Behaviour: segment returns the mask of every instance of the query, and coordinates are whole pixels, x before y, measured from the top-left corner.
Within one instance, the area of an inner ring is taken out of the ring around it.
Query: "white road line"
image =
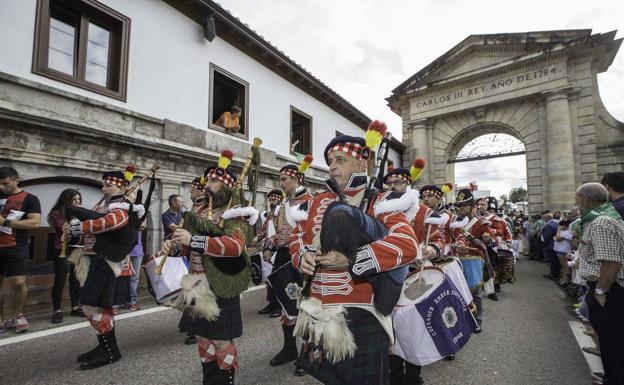
[[[584,347],[594,347],[596,346],[592,338],[583,333],[586,328],[582,322],[574,321],[569,321],[570,327],[581,349]],[[592,373],[604,373],[604,371],[600,357],[593,354],[587,353],[583,351],[584,356]]]
[[[77,323],[53,328],[36,332],[29,333],[8,338],[0,339],[0,347],[29,340],[75,330],[86,327],[91,324],[87,321]],[[171,309],[170,307],[162,306],[156,306],[156,307],[118,315],[114,317],[116,321],[140,316]],[[266,288],[264,285],[258,285],[247,289],[243,294]]]

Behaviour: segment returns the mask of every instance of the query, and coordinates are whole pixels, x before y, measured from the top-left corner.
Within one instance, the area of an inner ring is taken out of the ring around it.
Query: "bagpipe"
[[[331,177],[327,184],[339,195],[339,200],[330,204],[325,212],[321,226],[320,239],[320,252],[324,254],[337,250],[348,258],[350,267],[355,264],[357,253],[360,248],[372,242],[382,239],[388,235],[388,231],[385,226],[380,220],[369,214],[376,197],[383,188],[382,184],[384,165],[388,157],[389,143],[392,137],[383,123],[374,120],[369,127],[366,140],[369,148],[379,147],[369,180],[362,199],[358,207],[351,206],[335,181]],[[408,273],[408,267],[404,266],[393,270],[364,277],[351,272],[354,279],[368,280],[372,285],[374,290],[374,306],[382,315],[390,315],[400,295],[403,282]],[[312,282],[319,268],[318,263],[314,270],[314,274],[306,279],[301,295],[307,299],[310,295]],[[369,132],[375,130],[380,141],[371,140]]]
[[[134,185],[126,189],[119,202],[128,203],[129,224],[121,228],[111,231],[95,235],[96,240],[94,246],[94,251],[113,262],[119,262],[126,258],[137,242],[139,228],[146,216],[150,204],[151,196],[155,187],[155,172],[160,168],[157,166],[153,166],[149,173],[144,176]],[[75,218],[81,221],[100,219],[108,213],[97,211],[104,200],[104,196],[91,210],[81,207],[70,207],[65,210],[65,219],[69,221]],[[127,200],[149,176],[151,172],[152,178],[148,194],[145,201],[144,210],[140,218],[134,210],[132,206],[141,204],[142,200],[142,192],[140,189],[133,204]],[[67,248],[69,236],[65,236],[62,251]]]

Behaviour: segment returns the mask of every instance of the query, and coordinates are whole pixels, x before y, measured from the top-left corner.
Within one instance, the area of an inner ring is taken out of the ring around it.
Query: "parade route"
[[[474,336],[453,362],[441,361],[423,369],[425,384],[498,384],[558,384],[581,385],[589,383],[590,370],[569,325],[574,318],[570,310],[570,303],[554,283],[541,277],[545,264],[523,260],[517,266],[519,282],[504,286],[499,303],[485,299],[483,333]],[[120,314],[116,326],[123,359],[107,367],[85,372],[77,369],[76,356],[94,346],[96,341],[93,331],[84,321],[40,331],[35,330],[23,335],[5,334],[0,342],[0,384],[192,384],[201,382],[201,371],[195,346],[183,345],[185,335],[178,333],[177,326],[180,315],[177,311],[160,307],[152,307],[138,312]],[[240,368],[237,372],[237,383],[282,385],[293,384],[318,384],[312,377],[294,377],[291,364],[275,368],[269,367],[268,362],[281,346],[281,331],[278,319],[258,315],[257,310],[264,306],[264,290],[255,289],[244,293],[242,303],[244,334],[237,341]]]

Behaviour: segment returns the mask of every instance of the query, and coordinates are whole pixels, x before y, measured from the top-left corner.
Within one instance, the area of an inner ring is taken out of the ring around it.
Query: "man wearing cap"
[[[84,244],[84,258],[88,258],[89,266],[86,278],[82,285],[80,301],[85,316],[97,333],[99,343],[97,347],[86,353],[80,355],[77,360],[81,364],[80,369],[87,370],[110,364],[119,360],[121,356],[116,339],[113,312],[113,305],[128,303],[130,299],[130,278],[132,270],[128,255],[136,243],[138,234],[139,218],[143,216],[144,210],[143,205],[133,205],[128,201],[123,193],[133,177],[134,171],[129,168],[125,172],[113,171],[104,173],[102,177],[102,191],[104,195],[103,203],[96,208],[95,212],[78,208],[66,214],[68,216],[80,216],[83,220],[76,218],[72,219],[65,226],[65,233],[69,232],[72,237],[81,237]]]
[[[488,253],[496,275],[494,283],[495,289],[495,293],[488,294],[488,298],[496,301],[500,300],[496,293],[500,292],[501,288],[501,284],[506,283],[507,279],[511,279],[513,267],[513,257],[511,250],[512,235],[506,221],[497,215],[498,208],[498,200],[494,197],[481,198],[478,202],[478,210],[483,219],[489,222],[490,229],[493,236],[488,248]]]
[[[433,193],[439,191],[441,197],[442,191],[436,186],[425,186],[420,191],[421,198],[416,215],[411,222],[413,228],[417,239],[422,249],[425,258],[430,260],[441,256],[445,249],[442,237],[437,227],[443,227],[447,218],[440,217],[432,207],[423,204],[423,191],[429,192]],[[422,366],[412,364],[395,354],[392,349],[389,358],[389,379],[390,385],[396,385],[403,384],[407,382],[415,385],[424,383],[421,376]],[[408,189],[409,184],[412,182],[409,170],[402,168],[389,168],[388,172],[384,179],[384,184],[388,186],[393,192],[405,193]],[[416,194],[417,190],[410,190],[409,194]]]
[[[231,151],[225,150],[219,159],[218,166],[207,169],[205,175],[206,184],[205,189],[207,205],[204,218],[203,213],[187,212],[184,217],[184,228],[176,229],[171,240],[164,241],[163,252],[168,254],[179,244],[189,248],[190,259],[189,274],[182,279],[182,290],[173,307],[191,310],[193,317],[183,318],[182,330],[195,334],[198,338],[198,352],[202,363],[203,375],[203,383],[234,384],[235,370],[238,366],[237,353],[233,339],[242,336],[242,321],[240,303],[240,294],[248,287],[250,279],[249,262],[245,249],[246,243],[251,240],[253,231],[250,224],[257,222],[258,212],[254,207],[230,207],[234,197],[236,178],[228,167],[233,155]]]
[[[299,167],[292,165],[287,165],[281,168],[279,183],[285,197],[284,203],[280,205],[277,217],[275,234],[266,240],[264,257],[268,262],[274,253],[275,255],[273,266],[273,274],[280,268],[293,270],[289,248],[289,240],[294,228],[298,226],[302,220],[307,218],[308,203],[313,197],[303,185],[305,178],[305,172],[313,160],[311,155],[307,155]],[[281,349],[270,361],[270,366],[278,366],[296,360],[298,356],[298,350],[296,344],[296,338],[293,334],[297,318],[295,314],[289,314],[286,307],[286,301],[293,301],[291,308],[296,310],[296,300],[283,298],[279,303],[281,307],[281,319],[283,335],[283,345]],[[268,281],[279,280],[277,287],[285,287],[292,282],[301,284],[302,277],[296,271],[281,272],[273,275]],[[300,377],[306,374],[305,370],[296,364],[295,374]],[[294,277],[297,281],[289,281]]]
[[[201,177],[197,177],[192,180],[190,195],[192,203],[192,211],[203,217],[206,217],[208,205],[205,196],[205,183],[206,185],[205,175]],[[187,310],[184,310],[179,324],[180,331],[183,331],[183,325],[188,323],[187,317],[188,318],[193,316],[191,312]],[[193,332],[186,332],[187,336],[184,342],[187,345],[191,345],[197,343],[197,339]]]
[[[267,197],[269,204],[269,209],[260,214],[261,224],[261,228],[257,237],[255,244],[259,244],[264,249],[265,243],[275,235],[277,224],[277,219],[279,215],[279,209],[283,199],[283,192],[279,189],[273,189],[268,193]],[[270,303],[266,306],[257,312],[261,315],[270,314],[271,318],[278,317],[281,315],[281,308],[271,288],[267,283],[266,288],[266,300]],[[273,252],[270,256],[266,257],[264,263],[273,264],[272,258],[274,254]]]
[[[475,201],[474,197],[470,189],[463,189],[458,191],[455,204],[459,207],[459,216],[450,224],[457,247],[457,253],[462,256],[469,255],[478,255],[483,261],[482,278],[480,284],[470,288],[476,308],[475,317],[480,328],[482,323],[482,307],[481,292],[483,283],[493,279],[494,274],[487,256],[487,248],[486,244],[490,242],[492,237],[488,222],[476,215],[474,208]],[[467,272],[464,270],[467,282],[473,281],[472,277],[466,276]]]
[[[382,272],[405,267],[415,260],[418,247],[414,232],[405,213],[409,211],[413,217],[419,201],[401,200],[402,194],[383,192],[372,197],[366,213],[360,211],[359,206],[365,195],[368,183],[367,166],[370,150],[363,137],[339,136],[331,141],[324,151],[325,160],[329,167],[330,178],[327,182],[327,190],[317,194],[309,204],[309,216],[293,233],[290,244],[293,266],[307,276],[295,332],[306,341],[299,361],[313,377],[326,384],[339,384],[378,385],[388,383],[388,349],[393,336],[391,318],[380,313],[378,302],[385,298],[382,294],[377,295],[371,281],[382,276]],[[394,199],[400,201],[386,212],[380,205]],[[348,245],[347,255],[332,249],[334,244]],[[309,298],[306,289],[311,289]]]

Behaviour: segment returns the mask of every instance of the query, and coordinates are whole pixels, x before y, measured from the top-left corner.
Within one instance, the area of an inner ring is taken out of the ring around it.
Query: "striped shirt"
[[[624,286],[624,224],[606,216],[601,216],[587,224],[579,246],[580,257],[580,266],[579,270],[580,276],[590,282],[597,281],[600,275],[600,261],[611,261],[620,263],[616,281],[620,286]]]

